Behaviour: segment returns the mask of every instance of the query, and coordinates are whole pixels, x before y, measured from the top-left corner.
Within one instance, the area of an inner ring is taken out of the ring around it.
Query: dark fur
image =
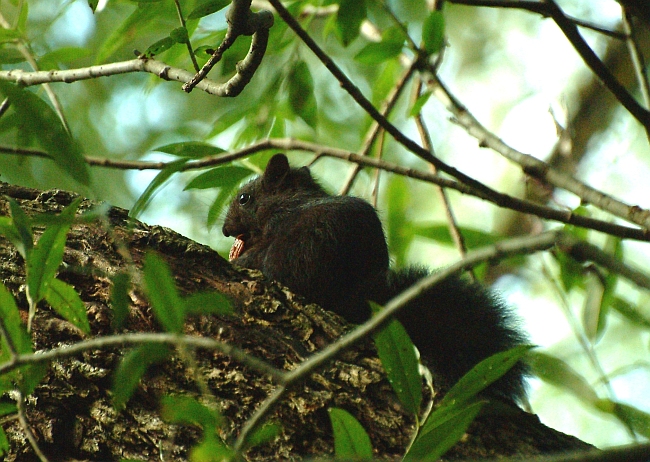
[[[368,299],[382,304],[430,273],[426,269],[413,267],[398,271],[390,270],[388,252],[381,224],[374,208],[362,199],[346,196],[329,196],[315,180],[307,168],[291,169],[285,156],[278,154],[270,160],[263,175],[241,188],[229,208],[223,228],[225,236],[241,236],[245,243],[244,253],[234,262],[240,266],[261,270],[267,277],[278,281],[309,300],[341,315],[351,322],[360,323],[369,317]],[[457,277],[451,277],[443,281],[400,312],[397,317],[405,327],[433,374],[437,385],[446,390],[483,358],[523,343],[526,339],[513,325],[512,316],[502,302],[481,286]],[[520,363],[488,389],[490,393],[518,401],[525,396],[524,380],[526,367]]]

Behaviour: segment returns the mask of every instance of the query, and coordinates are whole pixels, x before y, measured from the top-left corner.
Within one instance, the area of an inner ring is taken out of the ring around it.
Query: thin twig
[[[0,365],[0,375],[4,374],[26,364],[38,364],[78,355],[86,351],[114,347],[120,347],[145,344],[152,344],[169,345],[177,347],[185,346],[189,347],[220,351],[256,371],[269,376],[278,383],[284,383],[285,373],[242,350],[232,345],[209,338],[185,335],[181,335],[166,333],[129,333],[88,339],[71,345],[59,347],[33,354],[19,354]]]
[[[650,211],[637,206],[628,205],[578,180],[570,175],[552,168],[546,163],[530,155],[517,151],[484,127],[454,95],[448,89],[433,71],[430,70],[428,84],[435,95],[455,117],[455,121],[464,128],[469,134],[477,139],[481,147],[488,147],[521,166],[524,173],[545,182],[573,193],[584,201],[621,218],[650,230]]]
[[[24,397],[22,393],[18,390],[14,390],[15,395],[16,393],[17,411],[18,419],[23,430],[32,448],[41,462],[49,462],[48,458],[45,455],[40,448],[37,441],[26,418],[24,402]]]
[[[400,96],[417,69],[415,61],[413,62],[392,89],[385,101],[381,113],[384,117],[388,117],[395,106]],[[376,121],[374,121],[366,136],[361,151],[361,155],[368,155],[373,145],[377,139],[381,131],[382,126]],[[348,193],[356,177],[361,170],[361,166],[357,163],[349,174],[340,191],[341,196]]]
[[[290,151],[305,151],[321,156],[327,156],[394,173],[400,175],[434,184],[485,200],[501,207],[536,216],[540,218],[556,221],[598,231],[618,237],[646,242],[650,241],[650,232],[646,229],[633,228],[573,214],[570,210],[559,210],[504,194],[488,188],[488,194],[473,188],[460,182],[441,177],[430,172],[405,167],[382,160],[360,155],[354,152],[294,139],[267,139],[250,145],[239,150],[210,157],[197,161],[188,162],[179,171],[185,171],[221,165],[243,158],[264,150],[275,149]],[[88,164],[114,168],[152,169],[159,170],[172,164],[167,162],[114,161],[87,157]]]
[[[631,59],[636,73],[638,83],[643,100],[647,108],[650,108],[650,86],[644,57],[639,48],[637,36],[634,25],[634,17],[624,8],[622,20],[623,26],[627,37],[626,41]]]
[[[450,201],[446,192],[441,186],[435,186],[446,215],[449,232],[456,247],[459,251],[461,257],[466,256],[467,250],[465,242],[454,215]],[[415,121],[423,146],[428,150],[433,152],[433,146],[429,131],[426,127],[422,113],[418,112],[415,116]],[[423,84],[421,79],[418,79],[413,91],[413,104],[421,94]],[[431,169],[433,174],[437,174],[436,168],[432,164]],[[474,277],[473,271],[471,274]]]
[[[618,81],[611,73],[582,37],[574,19],[567,17],[554,0],[530,1],[486,1],[464,0],[448,0],[452,3],[481,6],[516,8],[537,13],[547,17],[551,17],[586,64],[627,110],[644,127],[646,131],[650,132],[650,111],[642,107],[635,99]]]
[[[187,40],[186,44],[189,54],[191,60],[194,68],[197,73],[200,69],[197,61],[190,41]],[[180,5],[179,0],[174,0],[175,5],[181,26],[183,28],[187,31],[186,23],[185,19],[182,13],[182,10]]]

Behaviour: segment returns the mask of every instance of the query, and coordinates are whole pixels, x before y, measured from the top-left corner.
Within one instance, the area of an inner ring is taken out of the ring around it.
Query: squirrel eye
[[[245,205],[249,202],[251,198],[250,194],[246,193],[242,193],[238,198],[238,201],[241,206]]]

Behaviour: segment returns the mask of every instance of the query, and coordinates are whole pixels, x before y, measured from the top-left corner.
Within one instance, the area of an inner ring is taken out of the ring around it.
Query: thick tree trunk
[[[112,314],[110,300],[111,278],[118,273],[140,268],[146,251],[156,250],[170,266],[180,292],[187,294],[216,289],[232,299],[238,314],[228,317],[208,316],[192,319],[186,326],[186,334],[216,338],[234,345],[282,370],[292,370],[312,353],[339,337],[348,327],[342,319],[313,305],[306,305],[276,283],[265,281],[257,273],[235,269],[215,252],[168,229],[149,226],[128,218],[126,210],[110,209],[107,223],[96,222],[73,225],[69,233],[63,264],[58,276],[79,291],[88,311],[93,337],[129,332],[160,332],[143,292],[137,287],[130,292],[130,313],[124,329],[116,333],[111,326]],[[224,354],[211,351],[196,351],[194,366],[180,355],[149,371],[124,411],[115,411],[111,403],[112,374],[125,348],[107,348],[90,351],[51,363],[44,379],[26,402],[26,419],[41,449],[51,461],[78,460],[110,461],[125,458],[173,461],[187,459],[188,451],[201,434],[197,428],[167,424],[159,415],[159,398],[169,394],[187,394],[216,405],[225,417],[220,436],[227,442],[232,442],[248,418],[275,387],[271,379],[252,370]],[[296,459],[333,453],[333,438],[326,409],[334,406],[349,410],[368,431],[378,458],[394,458],[402,454],[413,430],[413,420],[401,409],[385,377],[370,341],[347,352],[299,385],[293,388],[273,413],[272,420],[282,424],[282,434],[272,442],[246,452],[250,460]],[[474,423],[468,435],[447,455],[447,459],[532,454],[588,448],[587,444],[543,426],[536,417],[517,410],[510,415],[484,416]],[[45,303],[39,304],[33,324],[32,336],[36,351],[74,344],[85,338],[79,330],[56,315]],[[6,196],[14,198],[28,215],[60,212],[75,196],[63,191],[37,191],[0,183],[0,215],[9,215]],[[27,318],[24,260],[8,240],[0,238],[0,278],[15,296],[22,315]],[[29,461],[38,460],[18,419],[5,419],[2,424],[11,445],[6,461]],[[196,381],[197,373],[207,383],[212,396],[202,395]],[[82,210],[94,205],[89,201],[83,201]]]

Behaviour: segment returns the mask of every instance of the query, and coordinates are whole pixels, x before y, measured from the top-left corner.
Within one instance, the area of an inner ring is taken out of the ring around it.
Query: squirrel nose
[[[229,237],[232,235],[228,229],[227,225],[224,224],[222,228],[222,232],[224,236]]]

